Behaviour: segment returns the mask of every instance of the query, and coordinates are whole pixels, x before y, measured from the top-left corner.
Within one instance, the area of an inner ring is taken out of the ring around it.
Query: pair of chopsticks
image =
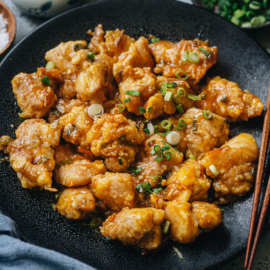
[[[253,262],[256,250],[259,240],[266,218],[269,206],[270,192],[270,177],[269,177],[267,186],[258,222],[257,228],[253,242],[253,236],[255,228],[256,217],[258,209],[261,187],[264,171],[269,140],[270,128],[270,82],[269,87],[266,108],[261,142],[261,146],[259,158],[258,167],[256,178],[255,188],[254,195],[252,210],[250,224],[249,234],[246,253],[245,264],[244,266],[249,270],[250,270]]]

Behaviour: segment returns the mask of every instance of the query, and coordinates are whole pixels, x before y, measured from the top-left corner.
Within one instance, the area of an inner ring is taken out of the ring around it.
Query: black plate
[[[210,39],[210,46],[217,45],[219,50],[219,60],[215,67],[210,70],[208,75],[220,75],[238,83],[242,89],[248,89],[260,97],[265,104],[270,74],[270,58],[267,52],[251,39],[237,27],[229,23],[222,18],[199,7],[187,5],[179,2],[160,0],[137,1],[127,0],[113,1],[102,1],[81,7],[52,19],[34,31],[12,50],[0,66],[0,80],[1,84],[0,115],[1,119],[0,134],[7,134],[14,137],[14,130],[9,125],[14,124],[16,128],[21,121],[18,117],[10,82],[14,75],[20,72],[34,72],[37,67],[45,65],[44,55],[46,51],[64,41],[83,39],[90,40],[86,33],[89,28],[93,29],[98,23],[102,23],[105,29],[125,29],[127,34],[137,38],[142,35],[153,34],[158,37],[176,42],[183,38],[188,39],[199,38],[203,40]],[[3,211],[17,222],[22,234],[28,241],[47,248],[53,249],[85,262],[99,269],[193,269],[202,269],[221,262],[243,249],[247,240],[252,201],[251,194],[235,203],[224,206],[225,212],[224,223],[216,229],[210,233],[201,234],[192,245],[181,245],[174,242],[168,242],[157,253],[142,256],[139,251],[133,247],[123,245],[115,241],[106,241],[99,233],[68,220],[52,210],[51,204],[54,200],[54,194],[44,191],[36,191],[23,189],[13,170],[3,163],[0,167],[0,204]],[[260,145],[261,132],[263,124],[263,115],[246,123],[231,125],[231,137],[243,132],[248,132],[252,134]],[[177,247],[183,254],[185,260],[180,260],[172,249],[172,245]]]

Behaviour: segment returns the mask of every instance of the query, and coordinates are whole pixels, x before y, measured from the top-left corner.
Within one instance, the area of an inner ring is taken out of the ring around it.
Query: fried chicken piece
[[[226,203],[240,196],[244,196],[251,188],[252,184],[255,180],[255,176],[254,174],[256,170],[259,151],[255,140],[252,135],[246,133],[242,133],[227,142],[218,149],[215,149],[206,154],[204,158],[201,161],[201,165],[205,167],[206,173],[209,177],[214,178],[212,181],[215,192],[215,196],[218,200],[219,203]],[[214,174],[210,169],[210,165],[214,165],[218,172]]]
[[[64,185],[68,187],[72,187],[90,184],[93,176],[100,174],[105,174],[106,170],[105,166],[101,160],[97,160],[93,162],[87,159],[80,155],[76,154],[76,151],[69,145],[59,145],[55,150],[55,158],[56,168],[54,172],[54,176],[57,183]]]
[[[134,162],[136,153],[138,149],[136,146],[141,144],[145,140],[146,136],[144,132],[139,128],[136,127],[136,123],[134,121],[126,119],[123,115],[119,114],[113,114],[115,115],[105,113],[98,118],[94,123],[87,135],[87,141],[91,146],[91,150],[94,155],[99,156],[106,158],[105,163],[106,167],[113,172],[123,172],[127,171],[130,165]]]
[[[164,219],[164,211],[153,208],[134,208],[132,209],[124,208],[121,212],[111,215],[103,224],[101,228],[101,233],[105,236],[121,241],[124,245],[135,245],[145,250],[152,250],[157,248],[161,243],[162,236],[161,225]]]
[[[95,210],[95,200],[91,192],[89,187],[85,186],[81,186],[83,187],[71,188],[66,188],[61,195],[56,205],[56,209],[60,212],[61,215],[65,215],[67,219],[72,219],[74,220],[84,218],[87,213],[92,212]]]
[[[122,74],[125,68],[125,67],[130,66],[134,68],[137,67],[141,68],[148,67],[152,70],[154,66],[154,61],[148,47],[148,41],[145,37],[140,37],[135,43],[131,43],[127,52],[123,52],[118,58],[118,62],[113,65],[113,75],[118,84],[122,81]]]
[[[61,117],[60,116],[59,123],[63,129],[62,133],[62,137],[68,142],[86,148],[90,145],[87,141],[87,134],[93,124],[93,119],[89,116],[87,112],[87,107],[84,105],[82,105],[78,107],[73,107],[73,109],[68,113]]]
[[[57,46],[46,53],[45,58],[48,61],[52,61],[55,63],[55,67],[60,70],[64,79],[64,83],[57,93],[57,97],[62,98],[71,99],[76,96],[75,85],[75,81],[77,76],[81,69],[81,65],[75,65],[71,62],[76,53],[74,50],[74,46],[79,44],[86,48],[88,42],[81,40],[71,41],[65,43],[61,43]],[[87,52],[90,50],[86,50]]]
[[[91,187],[94,196],[101,201],[102,201],[108,210],[116,212],[121,211],[123,207],[134,208],[134,203],[135,195],[132,178],[129,174],[121,173],[114,173],[106,172],[105,175],[101,174],[97,175],[92,178]]]
[[[204,111],[195,108],[191,108],[181,115],[177,122],[171,118],[170,118],[174,125],[174,131],[177,131],[180,135],[181,139],[179,144],[175,146],[178,150],[184,153],[187,159],[191,153],[197,158],[202,158],[204,154],[205,154],[215,148],[220,146],[228,140],[229,130],[229,125],[224,122],[225,119],[222,117],[213,113],[211,119],[207,119],[203,116]],[[185,122],[185,128],[182,130],[176,130],[178,123],[181,119]]]
[[[51,187],[52,183],[52,172],[55,166],[54,153],[54,148],[59,144],[61,131],[60,126],[53,127],[46,123],[46,121],[42,119],[32,119],[28,120],[25,120],[18,128],[15,133],[17,138],[15,141],[7,141],[6,135],[4,137],[5,143],[0,143],[6,147],[5,152],[10,154],[10,162],[13,168],[17,173],[17,175],[21,182],[23,188],[31,188],[40,186],[40,187],[50,191],[57,191],[57,189]]]
[[[75,60],[75,56],[71,62],[82,67],[82,69],[78,75],[75,84],[75,89],[78,95],[76,96],[80,99],[84,101],[90,101],[90,104],[103,104],[106,98],[112,99],[114,94],[115,88],[113,84],[113,79],[112,72],[113,64],[116,60],[105,54],[100,54],[95,56],[95,61],[93,62],[89,60],[87,55],[88,51],[84,50],[81,50],[77,53],[84,54],[80,59]]]
[[[170,238],[174,241],[184,244],[188,244],[194,242],[196,237],[200,234],[199,224],[197,220],[191,210],[191,205],[187,202],[183,202],[174,200],[176,201],[171,201],[166,205],[165,210],[165,217],[164,215],[165,220],[170,221]]]
[[[60,79],[60,75],[59,70],[55,69],[47,70],[43,68],[38,68],[36,73],[31,74],[21,73],[17,75],[13,78],[12,83],[13,92],[19,106],[22,111],[19,115],[23,118],[40,118],[47,114],[48,110],[53,106],[57,98],[54,92],[54,88],[58,85]],[[40,81],[43,77],[48,76],[50,80],[50,84],[54,86],[54,87],[46,85]]]
[[[162,73],[166,77],[176,77],[176,71],[179,77],[186,77],[187,72],[189,84],[193,87],[199,82],[205,74],[207,70],[211,67],[217,62],[218,56],[217,47],[209,47],[208,42],[204,42],[196,39],[192,41],[182,40],[177,43],[175,43],[168,41],[161,41],[150,44],[149,47],[154,57],[157,64],[154,70],[155,73]],[[196,64],[189,60],[185,62],[185,52],[187,51],[190,57],[194,52],[199,56],[199,60]],[[184,71],[185,73],[180,72]]]
[[[167,180],[166,196],[166,200],[182,199],[182,193],[188,191],[189,193],[189,201],[203,200],[207,200],[207,192],[210,187],[211,183],[209,179],[205,175],[203,172],[203,167],[196,161],[192,159],[188,159],[183,163],[179,166],[175,166]]]
[[[112,57],[118,57],[122,53],[128,51],[130,44],[135,42],[134,39],[129,36],[125,35],[125,30],[121,30],[117,29],[113,31],[112,30],[106,31],[106,36],[101,24],[99,24],[95,29],[93,36],[89,45],[90,50],[94,53],[97,54],[101,53],[103,54],[107,54]]]
[[[156,83],[156,76],[152,73],[150,68],[134,68],[129,66],[124,68],[122,76],[123,80],[119,85],[120,98],[122,102],[125,106],[128,112],[134,113],[138,115],[142,115],[138,107],[143,107],[148,99],[155,94],[157,90]],[[131,89],[139,92],[140,94],[139,96],[135,96],[126,94],[126,91],[132,90]],[[124,101],[129,98],[131,100],[127,102]]]
[[[210,231],[219,225],[223,220],[223,218],[221,210],[214,204],[207,203],[207,202],[196,201],[192,203],[191,204],[191,211],[194,213],[195,217],[199,224],[199,226],[204,232],[208,232]]]
[[[251,93],[247,90],[242,91],[239,87],[237,83],[231,82],[218,76],[208,80],[208,84],[203,88],[203,92],[199,96],[205,95],[203,99],[197,101],[198,108],[205,110],[209,110],[217,114],[222,116],[228,120],[232,122],[241,121],[241,120],[246,121],[251,118],[261,115],[263,110],[264,106],[260,99]]]
[[[77,99],[73,99],[69,100],[65,99],[60,98],[62,99],[58,99],[54,106],[54,107],[51,108],[48,114],[48,122],[51,123],[58,119],[62,116],[70,112],[73,108],[73,107],[77,107],[83,105],[87,106],[89,103],[81,101],[81,100]]]

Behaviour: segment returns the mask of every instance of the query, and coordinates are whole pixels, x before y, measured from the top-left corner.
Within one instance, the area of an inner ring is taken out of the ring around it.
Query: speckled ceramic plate
[[[209,71],[208,75],[219,75],[238,83],[242,89],[248,89],[257,95],[265,104],[270,75],[270,58],[267,52],[238,28],[222,18],[199,7],[193,6],[170,0],[112,0],[101,1],[81,7],[54,18],[38,28],[18,44],[9,54],[2,63],[0,67],[1,96],[0,103],[0,117],[1,121],[0,134],[6,134],[14,137],[14,129],[9,125],[14,124],[15,128],[20,124],[10,82],[15,75],[20,72],[34,72],[36,68],[45,65],[44,55],[46,51],[54,47],[63,41],[83,39],[90,40],[86,33],[89,28],[93,29],[98,23],[102,23],[105,29],[125,29],[127,34],[136,38],[142,35],[153,34],[158,37],[176,42],[182,39],[209,39],[211,46],[216,45],[219,51],[219,59],[217,64]],[[236,254],[244,248],[247,240],[252,202],[252,193],[232,204],[224,206],[225,211],[224,222],[217,228],[209,233],[201,234],[192,245],[182,245],[169,241],[154,253],[142,256],[136,248],[129,246],[125,246],[115,241],[106,241],[99,233],[77,223],[69,220],[52,210],[51,204],[54,200],[54,194],[44,191],[35,191],[22,188],[15,172],[7,165],[0,164],[0,204],[3,211],[16,221],[24,238],[33,243],[44,247],[56,250],[87,263],[99,269],[144,269],[180,269],[191,270],[202,269],[216,265]],[[252,134],[260,145],[263,115],[246,123],[236,124],[231,125],[231,137],[243,132],[248,132]],[[184,259],[180,260],[171,247],[175,246],[183,253]]]

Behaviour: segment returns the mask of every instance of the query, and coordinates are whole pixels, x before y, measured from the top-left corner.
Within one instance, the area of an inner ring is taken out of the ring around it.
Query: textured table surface
[[[47,19],[41,19],[28,16],[24,14],[9,0],[3,0],[3,2],[7,4],[14,14],[16,18],[17,24],[17,32],[15,40],[11,47],[16,45],[19,41],[31,31],[44,22]],[[270,270],[270,233],[268,233],[261,241],[258,248],[255,261],[254,260],[253,269],[256,270]],[[269,28],[265,31],[257,31],[254,33],[249,33],[249,35],[260,43],[263,47],[267,49],[270,54],[270,37]],[[226,269],[235,270],[240,270],[245,268],[243,267],[244,261],[244,253],[236,258],[233,259],[224,266],[217,269],[222,270],[228,270]],[[85,0],[85,3],[93,2],[95,0]],[[191,0],[182,0],[187,3]],[[0,57],[2,60],[3,56]]]

